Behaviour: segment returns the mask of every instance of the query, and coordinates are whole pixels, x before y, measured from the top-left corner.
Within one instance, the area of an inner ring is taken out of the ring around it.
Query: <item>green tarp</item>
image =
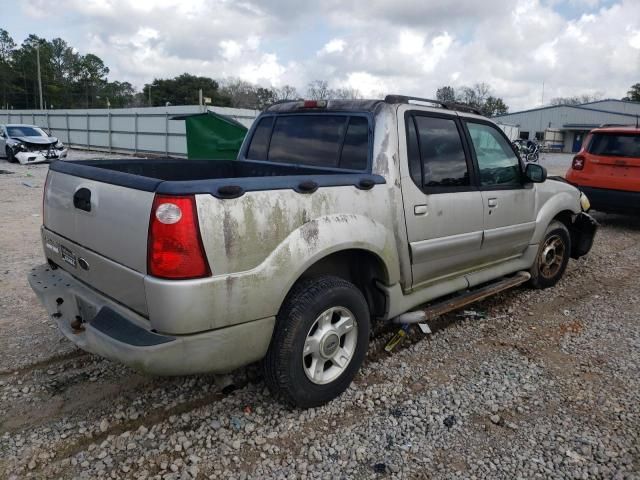
[[[199,114],[175,116],[171,120],[185,120],[187,147],[187,155],[189,159],[218,159],[231,160],[236,159],[237,155],[248,129],[232,118],[209,111]]]

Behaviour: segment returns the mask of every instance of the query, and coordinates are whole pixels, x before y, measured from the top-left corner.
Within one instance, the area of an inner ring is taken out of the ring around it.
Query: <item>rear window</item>
[[[362,170],[367,167],[369,147],[369,128],[367,118],[361,116],[333,115],[288,115],[263,117],[256,128],[247,151],[247,158],[253,160],[266,160],[279,163],[300,164],[314,166]]]
[[[629,157],[640,158],[640,135],[636,134],[614,134],[594,133],[589,148],[589,153],[596,155],[607,156]]]

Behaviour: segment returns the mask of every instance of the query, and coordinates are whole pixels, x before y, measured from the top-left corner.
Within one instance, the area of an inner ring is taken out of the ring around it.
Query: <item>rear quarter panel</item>
[[[394,113],[389,105],[383,105],[376,117],[374,141],[373,173],[383,175],[387,183],[375,185],[371,190],[361,190],[353,186],[323,187],[311,194],[301,194],[290,189],[247,192],[237,199],[219,199],[207,194],[197,195],[197,207],[203,242],[213,276],[207,279],[172,282],[146,277],[145,282],[150,318],[155,329],[164,332],[179,333],[212,329],[276,315],[290,288],[311,265],[331,253],[349,249],[360,249],[372,252],[386,267],[386,282],[393,284],[410,277],[410,270],[402,270],[408,263],[408,251],[398,176],[397,135]]]

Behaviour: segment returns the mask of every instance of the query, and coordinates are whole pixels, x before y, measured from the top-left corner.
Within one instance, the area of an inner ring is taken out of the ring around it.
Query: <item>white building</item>
[[[634,102],[608,99],[577,105],[569,105],[547,106],[498,116],[493,119],[499,123],[517,126],[520,132],[520,139],[530,139],[545,140],[545,131],[553,132],[554,140],[561,150],[565,152],[575,152],[579,150],[585,135],[592,129],[604,124],[627,125],[636,125],[640,116],[640,102]]]

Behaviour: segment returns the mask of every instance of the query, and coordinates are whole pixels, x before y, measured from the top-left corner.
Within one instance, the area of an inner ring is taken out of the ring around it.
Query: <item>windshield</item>
[[[625,157],[640,158],[640,134],[623,134],[617,133],[613,134],[595,133],[589,147],[589,153],[602,156],[610,156]]]
[[[290,115],[268,116],[262,118],[256,128],[247,151],[247,158],[251,160],[265,160],[278,163],[301,164],[322,167],[342,168],[353,170],[363,170],[367,167],[369,152],[369,125],[366,117],[357,115],[340,115],[326,114],[306,115]]]
[[[42,129],[34,126],[7,126],[6,128],[9,137],[25,137],[32,136],[49,137]]]

